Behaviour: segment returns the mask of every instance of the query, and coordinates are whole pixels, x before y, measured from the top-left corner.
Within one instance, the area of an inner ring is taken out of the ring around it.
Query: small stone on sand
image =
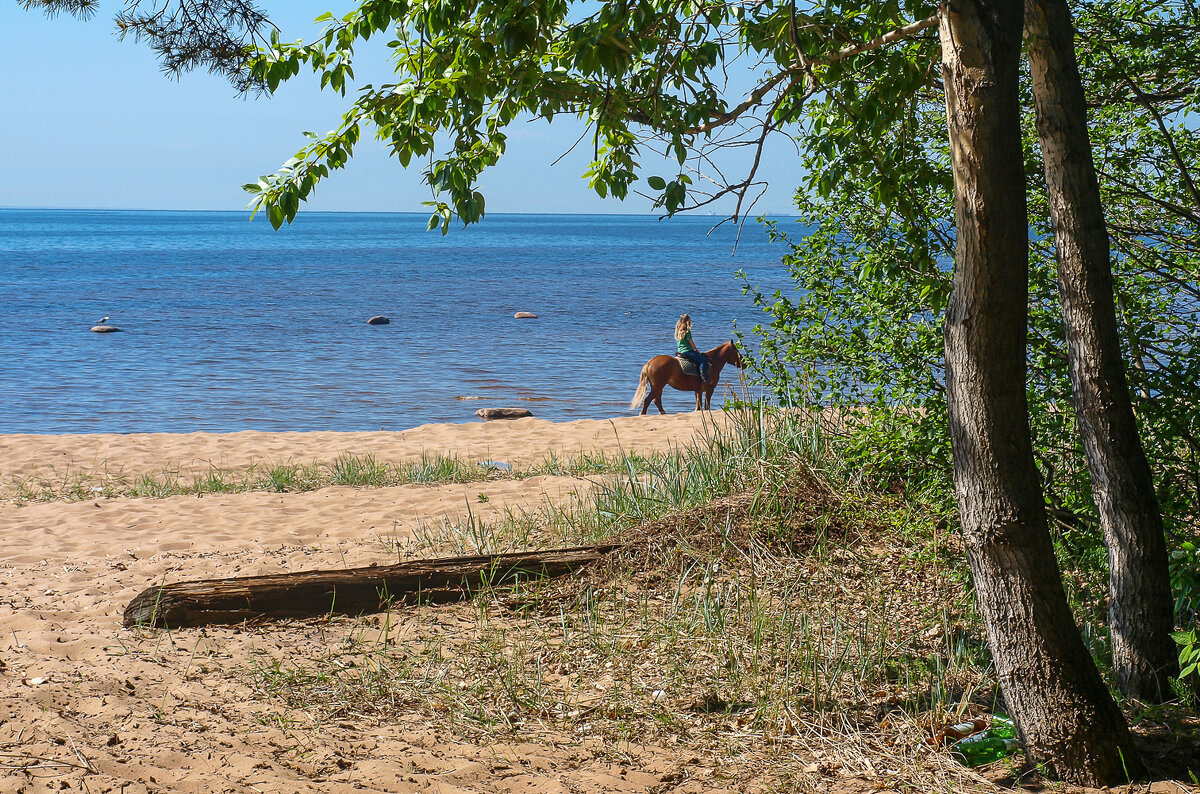
[[[477,410],[475,414],[482,419],[486,420],[507,419],[514,419],[527,417],[531,417],[532,413],[526,409],[520,408],[486,408]]]

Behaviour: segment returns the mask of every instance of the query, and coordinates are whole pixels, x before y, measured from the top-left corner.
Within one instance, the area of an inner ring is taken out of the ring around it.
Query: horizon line
[[[243,213],[250,215],[252,211],[247,209],[194,209],[125,207],[75,207],[0,205],[0,211],[22,210],[27,211],[104,212],[166,212],[189,213]],[[496,216],[527,215],[575,216],[582,217],[647,217],[665,219],[672,217],[694,217],[700,218],[731,217],[720,213],[699,214],[683,211],[671,217],[657,213],[621,212],[577,212],[505,211],[488,213],[484,217]],[[303,210],[297,215],[297,219],[304,215],[321,214],[371,214],[412,215],[427,217],[431,213],[415,210]],[[762,212],[755,216],[794,217],[803,217],[795,213]]]

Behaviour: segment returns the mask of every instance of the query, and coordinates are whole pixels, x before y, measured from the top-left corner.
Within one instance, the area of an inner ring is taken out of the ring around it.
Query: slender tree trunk
[[[1026,0],[1025,34],[1028,48],[1039,138],[1043,154],[1058,261],[1058,279],[1074,405],[1090,473],[1092,489],[1108,551],[1109,575],[1109,621],[1112,639],[1112,659],[1118,685],[1125,695],[1156,702],[1172,697],[1168,679],[1179,671],[1171,632],[1175,623],[1162,521],[1149,466],[1139,436],[1127,384],[1116,316],[1109,245],[1087,126],[1086,105],[1074,51],[1074,30],[1066,0]]]
[[[962,518],[963,534],[978,601],[1003,695],[1031,760],[1045,764],[1054,775],[1088,785],[1110,785],[1142,772],[1125,722],[1098,673],[1069,610],[1046,523],[1045,509],[1033,456],[1025,389],[1028,285],[1028,242],[1017,84],[1022,22],[1021,5],[1003,0],[960,0],[942,5],[940,26],[948,125],[955,180],[957,232],[954,283],[945,325],[947,384],[956,493]]]

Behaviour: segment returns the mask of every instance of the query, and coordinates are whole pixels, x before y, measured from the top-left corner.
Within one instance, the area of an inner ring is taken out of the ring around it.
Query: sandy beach
[[[73,791],[641,791],[682,779],[680,768],[690,760],[656,747],[603,748],[585,738],[550,744],[476,744],[430,729],[417,708],[405,719],[367,727],[349,719],[309,727],[298,749],[296,732],[250,695],[255,659],[285,651],[316,654],[345,638],[317,621],[264,628],[217,628],[171,632],[124,629],[121,611],[136,593],[159,582],[391,563],[404,543],[423,527],[471,512],[482,519],[591,488],[588,478],[544,475],[453,484],[361,488],[337,486],[299,493],[249,492],[176,496],[33,500],[17,498],[13,484],[117,472],[123,476],[238,471],[284,462],[330,462],[342,454],[368,455],[395,464],[431,455],[532,465],[548,456],[653,451],[690,440],[706,426],[700,413],[556,423],[536,420],[417,427],[403,432],[0,436],[0,579],[4,583],[0,606],[0,792]],[[429,610],[415,624],[452,620],[452,613]]]

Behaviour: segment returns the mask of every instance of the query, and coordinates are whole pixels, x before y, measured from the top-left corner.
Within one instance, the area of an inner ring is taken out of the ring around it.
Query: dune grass
[[[871,785],[958,792],[987,784],[927,742],[933,731],[963,713],[983,713],[994,707],[995,687],[974,617],[956,544],[940,518],[893,498],[831,485],[832,450],[818,427],[805,417],[746,410],[726,431],[609,473],[602,486],[568,504],[507,513],[488,523],[474,516],[428,527],[390,549],[401,556],[486,552],[618,540],[626,544],[606,565],[566,582],[527,581],[514,588],[484,592],[466,604],[335,621],[345,635],[319,655],[258,656],[247,675],[267,714],[309,725],[332,718],[381,723],[412,711],[466,738],[581,739],[674,746],[712,760],[713,783],[819,790],[830,778],[857,777]]]
[[[126,475],[122,470],[101,464],[93,468],[68,467],[12,478],[6,496],[18,502],[78,501],[90,499],[129,497],[167,498],[171,496],[239,493],[257,491],[288,493],[311,491],[333,486],[380,487],[416,484],[466,483],[502,479],[521,479],[542,475],[583,477],[645,467],[645,458],[631,454],[581,454],[567,458],[552,453],[533,465],[505,469],[491,461],[477,462],[450,456],[424,455],[418,460],[406,462],[382,461],[369,454],[343,453],[330,462],[286,463],[253,466],[238,470],[211,466],[200,474],[186,473],[176,467],[151,474]]]

